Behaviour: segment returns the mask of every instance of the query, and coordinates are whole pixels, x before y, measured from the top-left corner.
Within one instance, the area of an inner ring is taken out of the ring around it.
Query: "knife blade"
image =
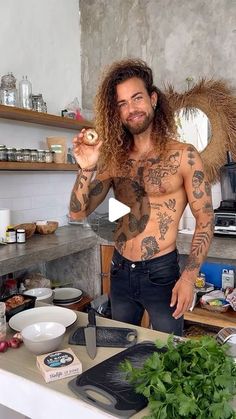
[[[97,351],[96,340],[96,320],[95,311],[96,310],[92,309],[88,312],[88,323],[87,327],[84,328],[84,332],[86,347],[87,352],[91,359],[94,359],[96,355]]]

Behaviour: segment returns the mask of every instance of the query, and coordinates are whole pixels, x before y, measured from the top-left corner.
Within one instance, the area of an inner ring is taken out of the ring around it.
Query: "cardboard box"
[[[82,373],[82,365],[80,361],[71,349],[72,348],[67,348],[62,350],[49,353],[37,356],[36,360],[36,364],[43,376],[46,382],[49,382],[69,377],[69,376],[78,375]]]

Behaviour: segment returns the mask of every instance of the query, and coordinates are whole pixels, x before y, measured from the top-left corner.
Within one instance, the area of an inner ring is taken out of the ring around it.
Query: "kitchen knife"
[[[86,348],[87,352],[91,359],[94,359],[96,355],[97,351],[96,342],[96,322],[95,311],[94,309],[90,309],[88,313],[88,323],[87,327],[84,328],[84,333],[86,345]]]

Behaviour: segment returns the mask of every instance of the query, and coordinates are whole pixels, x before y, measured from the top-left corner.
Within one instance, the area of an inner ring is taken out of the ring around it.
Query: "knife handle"
[[[88,326],[96,326],[96,320],[95,311],[94,309],[90,309],[88,313]]]

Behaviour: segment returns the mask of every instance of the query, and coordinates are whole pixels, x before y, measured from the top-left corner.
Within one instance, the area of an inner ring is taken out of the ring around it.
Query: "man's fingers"
[[[171,300],[170,307],[174,307],[177,301],[177,292],[175,291],[175,287],[174,289],[173,287]]]
[[[178,303],[176,309],[172,315],[175,319],[177,319],[183,315],[183,310],[184,306],[183,302],[178,301]]]

